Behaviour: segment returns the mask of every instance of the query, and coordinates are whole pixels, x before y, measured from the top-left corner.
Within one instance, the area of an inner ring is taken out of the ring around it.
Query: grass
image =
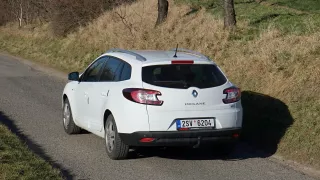
[[[11,24],[0,28],[0,49],[18,55],[67,71],[81,71],[98,55],[111,48],[142,49],[167,49],[175,47],[178,42],[180,47],[192,49],[203,53],[209,56],[218,64],[231,80],[243,90],[244,122],[244,140],[272,152],[293,160],[320,168],[320,89],[315,85],[320,84],[320,71],[320,40],[319,21],[318,14],[310,10],[307,14],[299,12],[290,8],[274,7],[267,4],[260,4],[249,1],[237,1],[236,8],[238,16],[238,27],[234,32],[223,31],[223,20],[214,12],[214,8],[195,10],[184,4],[175,4],[170,0],[170,6],[168,20],[159,27],[154,28],[157,16],[157,5],[154,1],[146,0],[141,0],[131,5],[120,7],[104,14],[86,27],[81,27],[78,31],[60,39],[52,36],[50,32],[50,23],[38,26],[31,30],[27,27],[19,30]],[[130,23],[131,30],[115,15],[115,11],[126,14],[126,22]],[[271,14],[281,14],[276,16]]]
[[[285,6],[291,8],[292,8],[303,11],[318,13],[320,13],[320,4],[318,0],[269,0],[270,2],[281,6]]]
[[[320,30],[320,3],[316,0],[265,0],[261,2],[263,3],[258,3],[254,0],[235,0],[235,8],[238,21],[247,23],[246,28],[242,30],[240,35],[242,39],[251,39],[257,36],[264,30],[270,27],[275,28],[286,34],[290,33],[300,35],[304,34],[308,34],[316,32]],[[207,11],[220,18],[222,18],[222,5],[220,0],[206,0],[202,1],[198,0],[174,0],[180,4],[183,3],[187,3],[196,9],[202,7],[208,10]],[[235,36],[236,39],[240,36]]]
[[[28,180],[35,179],[44,179],[42,180],[48,179],[57,180],[62,179],[58,170],[53,168],[46,162],[32,153],[22,141],[15,135],[4,125],[0,124],[0,179],[3,180],[24,179]]]
[[[306,34],[315,32],[319,30],[320,20],[320,14],[311,14],[296,12],[295,10],[280,8],[282,7],[264,5],[260,5],[254,2],[249,4],[237,4],[235,8],[236,8],[238,15],[238,20],[244,20],[248,21],[249,26],[253,28],[257,28],[261,30],[268,28],[268,26],[273,26],[285,33]]]

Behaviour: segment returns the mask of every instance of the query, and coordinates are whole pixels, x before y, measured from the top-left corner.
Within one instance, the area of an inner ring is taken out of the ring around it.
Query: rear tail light
[[[161,94],[159,91],[145,89],[130,88],[128,89],[124,89],[123,92],[124,97],[129,100],[137,103],[150,105],[154,105],[161,106],[163,103],[164,102],[158,99],[158,96],[162,95]]]
[[[230,87],[232,88],[228,88],[223,91],[224,94],[226,94],[226,98],[224,99],[223,100],[224,103],[227,104],[236,102],[240,100],[241,98],[241,91],[240,89],[235,87]]]

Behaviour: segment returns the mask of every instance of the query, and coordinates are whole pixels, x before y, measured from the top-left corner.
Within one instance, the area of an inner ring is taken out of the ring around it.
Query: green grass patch
[[[319,30],[320,24],[320,14],[314,13],[301,13],[291,9],[288,9],[277,6],[272,6],[260,4],[255,2],[249,3],[237,3],[235,6],[236,13],[237,15],[238,21],[243,21],[247,22],[250,28],[255,28],[261,30],[267,29],[269,27],[274,27],[280,30],[285,33],[302,34],[307,34],[315,32]]]
[[[1,124],[0,125],[0,179],[6,180],[17,179],[39,179],[46,180],[44,179],[57,180],[62,179],[59,171],[48,164],[48,163],[31,152],[24,143],[5,126]]]
[[[276,28],[280,30],[284,33],[302,35],[316,32],[320,30],[320,2],[316,0],[267,0],[262,3],[258,3],[254,0],[235,0],[235,9],[238,23],[247,23],[249,27],[244,30],[237,30],[234,39],[238,39],[239,35],[246,40],[250,40],[258,35],[260,31],[270,28]],[[209,12],[218,17],[223,18],[223,6],[221,0],[176,0],[177,3],[186,3],[195,9],[202,7],[207,9]]]
[[[268,0],[268,2],[274,3],[274,4],[282,6],[285,6],[299,10],[304,11],[316,13],[320,13],[320,1],[318,0]]]

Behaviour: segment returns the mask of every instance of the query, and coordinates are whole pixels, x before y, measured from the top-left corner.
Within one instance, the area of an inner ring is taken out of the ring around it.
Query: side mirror
[[[79,81],[79,72],[71,72],[73,73],[69,73],[68,78],[68,80],[73,81]]]

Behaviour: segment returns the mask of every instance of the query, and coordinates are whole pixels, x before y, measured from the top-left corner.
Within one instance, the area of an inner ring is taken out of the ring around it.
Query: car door
[[[105,110],[104,108],[106,103],[108,103],[110,92],[114,83],[120,80],[121,71],[122,71],[124,63],[119,59],[114,57],[108,57],[107,61],[102,71],[100,79],[98,83],[97,83],[93,86],[93,90],[95,95],[91,99],[92,102],[89,107],[91,115],[89,115],[93,117],[91,122],[93,127],[98,127],[95,129],[101,131],[103,127],[103,115]]]
[[[97,83],[101,74],[101,72],[105,62],[106,62],[106,58],[100,58],[90,65],[80,78],[80,81],[76,89],[76,105],[77,117],[76,115],[77,120],[83,127],[91,129],[90,124],[90,119],[93,117],[90,117],[91,112],[90,111],[89,106],[91,102],[91,98],[95,97],[92,91],[95,83]]]

